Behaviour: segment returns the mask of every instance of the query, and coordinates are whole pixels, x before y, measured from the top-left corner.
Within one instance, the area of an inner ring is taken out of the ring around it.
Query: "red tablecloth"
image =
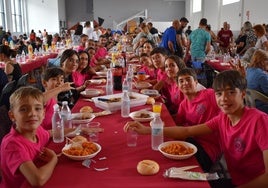
[[[151,149],[151,140],[150,135],[139,135],[137,145],[136,147],[128,147],[126,143],[126,136],[123,130],[123,127],[126,122],[132,120],[129,118],[122,118],[121,114],[119,109],[118,111],[106,116],[97,117],[92,121],[97,121],[101,123],[101,127],[104,128],[104,132],[100,134],[98,143],[102,146],[102,150],[94,159],[97,163],[91,163],[91,168],[82,167],[81,161],[74,161],[64,156],[59,157],[59,161],[50,179],[44,187],[77,187],[81,188],[96,187],[109,187],[123,188],[140,187],[153,188],[174,187],[192,188],[196,187],[200,188],[205,187],[210,187],[208,182],[182,180],[178,179],[171,179],[163,177],[163,172],[170,167],[179,167],[189,165],[196,165],[198,164],[195,157],[185,160],[178,161],[166,158],[159,152]],[[149,159],[157,161],[160,166],[160,170],[158,174],[153,176],[143,176],[139,175],[136,169],[138,162],[145,159]],[[92,106],[95,112],[101,111],[102,110],[94,106],[94,103],[80,99],[71,111],[78,112],[81,107],[87,105]],[[174,122],[164,105],[161,117],[166,126],[173,126]],[[59,154],[64,144],[56,144],[51,142],[48,147],[53,149]],[[142,106],[130,108],[132,112],[143,108],[151,108],[150,104]],[[99,172],[93,169],[93,167],[99,168],[108,167],[109,169],[105,171]],[[102,157],[106,157],[106,160],[98,160]],[[198,167],[195,171],[202,171]],[[145,124],[149,127],[149,122]]]
[[[27,60],[27,62],[25,63],[20,63],[21,69],[23,74],[27,73],[35,69],[47,64],[47,62],[49,58],[53,58],[57,57],[57,53],[53,53],[40,57],[35,58],[37,59],[31,60]]]
[[[219,72],[226,70],[230,70],[231,68],[231,66],[227,63],[222,63],[218,60],[207,60],[205,63],[207,64],[215,70]]]

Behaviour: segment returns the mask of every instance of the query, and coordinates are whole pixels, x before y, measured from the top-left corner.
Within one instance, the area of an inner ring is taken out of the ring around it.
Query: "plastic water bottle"
[[[124,117],[129,117],[130,109],[130,99],[127,91],[124,91],[123,94],[122,98],[121,111],[121,116]]]
[[[160,114],[156,114],[154,119],[152,120],[151,125],[151,146],[153,150],[158,150],[158,146],[163,143],[163,123],[160,117]]]
[[[127,79],[129,89],[128,90],[130,93],[132,90],[132,84],[133,74],[132,70],[128,70],[126,76],[126,81]]]
[[[21,56],[21,62],[24,63],[25,63],[26,59],[26,56],[24,51],[23,49]]]
[[[61,116],[63,123],[64,128],[72,128],[71,119],[71,111],[68,105],[68,102],[67,101],[63,101],[62,104],[61,112]]]
[[[109,95],[113,94],[113,77],[111,69],[108,69],[107,74],[106,90],[106,94]]]
[[[58,104],[56,104],[53,106],[54,112],[52,118],[52,132],[53,142],[58,143],[60,143],[64,141],[64,129],[63,124],[60,113],[60,109]]]
[[[125,78],[122,85],[122,92],[127,91],[128,93],[129,89],[129,84],[126,79],[127,78]]]

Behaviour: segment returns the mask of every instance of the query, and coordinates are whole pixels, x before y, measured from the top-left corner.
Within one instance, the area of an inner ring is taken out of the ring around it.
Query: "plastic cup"
[[[126,133],[127,135],[127,146],[130,147],[136,147],[137,143],[137,140],[138,136],[137,132],[133,131],[134,130],[130,130]]]
[[[88,135],[88,139],[93,142],[98,142],[99,138],[99,131],[100,123],[98,122],[90,122],[86,124],[84,128],[88,129],[87,133]]]
[[[162,103],[160,102],[155,102],[152,106],[153,112],[155,113],[159,113],[160,114],[162,110]]]

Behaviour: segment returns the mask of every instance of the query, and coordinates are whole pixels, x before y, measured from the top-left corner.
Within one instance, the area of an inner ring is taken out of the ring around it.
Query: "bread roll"
[[[160,167],[159,167],[158,163],[152,160],[143,160],[139,162],[137,166],[137,171],[142,175],[153,175],[157,173],[158,173]]]
[[[93,111],[93,109],[89,106],[85,106],[80,109],[80,113],[92,113]]]
[[[152,97],[148,97],[146,103],[146,104],[150,104],[151,105],[155,103],[155,99]]]
[[[73,139],[72,137],[72,141],[76,143],[77,142],[78,142],[82,143],[87,141],[87,138],[86,138],[82,136],[79,135],[75,136]]]

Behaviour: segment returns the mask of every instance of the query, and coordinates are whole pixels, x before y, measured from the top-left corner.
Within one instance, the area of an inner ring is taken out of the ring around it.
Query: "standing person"
[[[172,26],[166,29],[163,34],[161,44],[160,42],[159,47],[162,47],[166,49],[170,55],[173,54],[175,54],[177,48],[176,47],[176,33],[180,26],[179,20],[175,20],[172,22]]]
[[[257,37],[254,32],[253,27],[251,23],[252,22],[246,21],[243,25],[244,30],[247,37],[246,40],[246,44],[245,48],[241,51],[241,53],[245,53],[248,49],[255,46],[257,39]]]
[[[175,54],[181,58],[183,58],[184,54],[184,47],[188,46],[187,45],[187,39],[183,30],[184,30],[184,29],[187,25],[189,22],[187,18],[183,17],[180,20],[180,25],[176,32],[176,50]]]
[[[19,64],[12,59],[11,60],[11,56],[13,52],[13,50],[11,50],[9,46],[5,45],[0,45],[0,61],[5,62],[5,72],[7,76],[9,81],[14,81],[12,80],[18,81],[21,76],[22,76],[22,72]]]
[[[187,37],[191,34],[192,31],[191,28],[190,24],[187,28],[187,31],[186,29],[185,33]]]
[[[233,34],[231,30],[229,29],[228,28],[228,24],[229,23],[225,22],[223,24],[223,29],[219,31],[217,35],[220,49],[223,52],[221,53],[226,53],[230,52],[230,44],[234,43],[233,42]]]
[[[93,39],[93,27],[92,29],[90,21],[86,21],[84,25],[84,27],[82,33],[88,36],[88,39]]]
[[[12,94],[10,98],[10,110],[9,115],[14,124],[10,131],[3,139],[1,146],[1,162],[2,180],[0,186],[3,187],[21,187],[26,181],[32,186],[42,186],[49,180],[58,161],[57,156],[54,151],[45,147],[49,140],[50,136],[49,132],[43,129],[40,125],[44,117],[44,100],[43,93],[38,89],[30,87],[21,87]],[[37,167],[36,162],[42,160],[44,165],[38,166]]]
[[[184,127],[178,126],[168,127],[164,127],[164,135],[176,139],[183,139],[190,137],[204,135],[208,135],[213,133],[217,133],[221,148],[225,157],[228,169],[232,179],[232,185],[224,185],[229,188],[236,187],[268,187],[268,144],[267,140],[268,134],[268,128],[267,124],[268,120],[268,115],[254,108],[248,108],[244,106],[244,99],[246,92],[246,80],[238,71],[232,70],[224,71],[217,75],[213,83],[213,88],[215,92],[216,100],[217,104],[221,110],[219,115],[204,123],[194,126]],[[130,122],[125,125],[124,130],[132,129],[140,134],[150,134],[152,129],[137,122]]]
[[[202,18],[199,23],[199,28],[193,31],[192,32],[189,37],[189,43],[186,50],[186,54],[188,54],[190,50],[190,52],[192,61],[204,62],[205,60],[206,54],[210,51],[211,47],[210,42],[211,44],[211,38],[210,34],[206,31],[207,21],[207,19],[206,18]]]
[[[157,45],[159,41],[158,30],[159,29],[157,29],[153,26],[152,22],[148,22],[147,25],[148,28],[150,32],[153,36],[153,38],[155,45]]]

